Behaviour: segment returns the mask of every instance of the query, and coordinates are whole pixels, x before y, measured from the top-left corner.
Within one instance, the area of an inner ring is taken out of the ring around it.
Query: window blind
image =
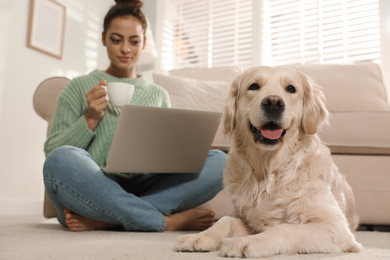
[[[252,56],[253,45],[252,38],[253,33],[252,14],[252,0],[171,0],[172,6],[171,21],[163,25],[163,33],[161,47],[161,66],[165,69],[173,69],[197,67],[241,66],[246,67],[251,66],[253,57]]]
[[[378,0],[264,0],[263,63],[271,66],[293,64],[330,63],[343,63],[359,61],[369,61],[380,62],[380,25]]]
[[[160,53],[162,69],[173,69],[202,67],[240,66],[246,68],[261,64],[273,66],[282,65],[324,63],[346,63],[360,61],[367,61],[380,62],[380,31],[379,0],[167,0],[169,8],[168,20],[164,20]],[[254,7],[261,6],[262,12]],[[262,17],[259,22],[258,16]]]

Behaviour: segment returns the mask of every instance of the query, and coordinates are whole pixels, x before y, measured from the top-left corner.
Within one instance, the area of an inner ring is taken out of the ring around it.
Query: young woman
[[[135,73],[135,65],[146,43],[145,33],[147,25],[145,18],[140,9],[143,3],[139,1],[122,1],[116,0],[117,4],[110,9],[104,20],[104,30],[102,34],[102,43],[107,49],[110,65],[105,71],[96,70],[87,75],[71,80],[59,97],[56,112],[49,137],[45,144],[45,152],[47,156],[44,167],[44,181],[47,193],[57,210],[57,218],[62,225],[73,231],[120,228],[131,231],[198,230],[206,229],[214,223],[214,211],[195,208],[215,196],[222,189],[222,174],[226,161],[226,155],[219,151],[210,151],[209,155],[202,171],[196,174],[106,174],[104,170],[121,108],[112,107],[105,99],[106,92],[102,86],[111,81],[132,83],[136,88],[130,104],[147,106],[170,107],[170,100],[166,91],[160,87],[147,81],[144,77]]]

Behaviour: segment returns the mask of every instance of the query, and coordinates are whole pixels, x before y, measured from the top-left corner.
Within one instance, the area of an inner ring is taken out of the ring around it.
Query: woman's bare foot
[[[68,209],[64,209],[65,217],[65,221],[69,229],[74,232],[86,231],[95,230],[101,230],[110,229],[116,227],[113,225],[108,223],[95,220],[88,218],[85,217],[73,212]]]
[[[164,231],[177,231],[182,230],[180,231],[189,230],[204,230],[210,227],[214,224],[214,218],[215,214],[212,210],[208,210],[195,208],[168,216],[165,216],[166,224]]]

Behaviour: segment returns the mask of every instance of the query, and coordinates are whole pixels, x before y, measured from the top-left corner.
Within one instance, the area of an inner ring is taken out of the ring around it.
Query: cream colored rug
[[[40,217],[0,217],[0,260],[7,260],[62,259],[66,260],[79,259],[97,259],[160,260],[178,260],[197,259],[201,260],[216,259],[224,259],[215,252],[209,253],[178,253],[173,250],[177,237],[188,232],[173,232],[155,233],[133,232],[97,231],[73,233],[61,227],[57,222],[52,220],[48,221]],[[266,259],[299,260],[320,259],[353,260],[390,259],[390,232],[364,232],[360,231],[355,233],[357,240],[365,247],[360,253],[340,254],[283,255],[272,257]]]

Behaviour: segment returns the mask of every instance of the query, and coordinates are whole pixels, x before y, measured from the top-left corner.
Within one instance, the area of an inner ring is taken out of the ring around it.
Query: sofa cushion
[[[306,74],[315,80],[322,87],[327,100],[327,107],[330,112],[365,111],[389,111],[386,92],[382,79],[381,71],[379,65],[373,63],[365,62],[351,65],[328,65],[324,64],[320,65],[312,65],[290,66],[293,68]]]
[[[223,112],[223,110],[227,94],[230,88],[230,83],[222,81],[202,81],[186,78],[172,76],[168,76],[160,74],[153,74],[153,79],[155,83],[167,90],[170,96],[173,109],[174,108]],[[223,133],[222,124],[221,122],[211,147],[216,149],[227,150],[228,146],[228,142],[227,139]]]
[[[329,128],[323,128],[319,133],[320,138],[329,146],[333,154],[363,154],[390,155],[390,138],[388,138],[390,131],[390,112],[333,112],[331,115]]]
[[[390,156],[372,156],[362,155],[334,154],[331,156],[342,174],[346,176],[348,182],[352,188],[356,203],[357,210],[359,217],[360,224],[389,225],[390,223],[390,180],[389,176],[390,162]]]

